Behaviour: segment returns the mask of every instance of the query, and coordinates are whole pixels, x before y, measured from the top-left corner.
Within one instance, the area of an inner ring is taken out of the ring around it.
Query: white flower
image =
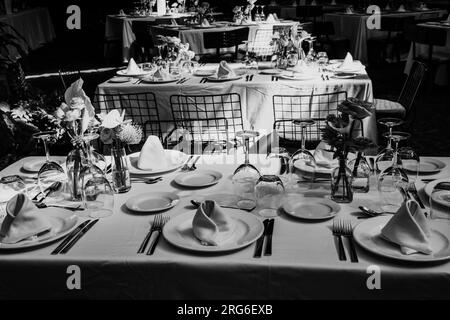
[[[139,144],[142,140],[143,136],[143,132],[141,128],[139,126],[131,124],[132,123],[128,123],[124,125],[123,125],[117,136],[119,140],[123,143],[128,145],[132,145]]]
[[[73,97],[71,100],[69,105],[71,109],[77,109],[81,111],[82,110],[86,108],[86,105],[84,99],[80,97]]]
[[[78,120],[81,118],[81,111],[78,109],[74,109],[66,112],[65,115],[64,121],[70,122]]]
[[[124,120],[125,113],[124,111],[121,115],[118,110],[113,110],[107,114],[103,120],[102,126],[109,129],[113,129],[123,124]]]

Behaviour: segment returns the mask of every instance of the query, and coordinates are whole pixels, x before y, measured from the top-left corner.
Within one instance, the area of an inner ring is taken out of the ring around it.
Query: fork
[[[153,233],[156,229],[156,228],[162,221],[162,216],[161,214],[157,214],[154,219],[150,229],[140,247],[137,253],[139,254],[143,254],[150,240]]]
[[[419,205],[422,209],[426,209],[425,205],[424,205],[419,196],[418,193],[416,186],[414,182],[410,182],[408,186],[408,190],[413,196],[415,198]]]
[[[353,234],[353,230],[351,222],[352,221],[346,220],[342,222],[342,232],[343,236],[347,238],[350,246],[350,254],[351,262],[354,263],[359,263],[358,258],[354,243]]]
[[[332,230],[333,236],[337,238],[338,240],[338,248],[339,260],[342,261],[347,261],[346,256],[342,238],[341,230],[341,221],[339,220],[333,220]]]
[[[189,167],[190,169],[189,164],[191,160],[192,160],[194,156],[191,155],[184,165],[181,169],[182,172],[189,171]]]
[[[160,238],[162,231],[165,225],[170,219],[169,217],[162,217],[159,224],[156,226],[155,231],[156,232],[158,232],[158,234],[155,240],[147,252],[147,255],[153,255]]]
[[[197,170],[196,163],[200,160],[200,156],[198,156],[188,170],[189,171],[193,171]]]

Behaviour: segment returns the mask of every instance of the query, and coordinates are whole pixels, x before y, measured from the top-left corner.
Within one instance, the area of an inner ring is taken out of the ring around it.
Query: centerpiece
[[[199,4],[199,0],[195,0],[197,1],[194,1],[192,6],[189,11],[193,13],[193,14],[188,22],[192,25],[209,25],[209,24],[214,22],[213,10],[208,2],[203,2]]]
[[[360,171],[357,169],[362,161],[364,151],[375,147],[375,144],[369,139],[362,136],[357,136],[355,129],[359,128],[362,132],[362,120],[372,115],[373,109],[373,104],[353,98],[349,98],[338,106],[339,115],[329,115],[326,120],[326,126],[322,131],[322,140],[328,144],[333,149],[329,152],[334,152],[334,159],[339,159],[339,166],[332,171],[331,194],[331,199],[339,203],[349,203],[353,201],[353,181],[357,178]],[[347,165],[347,159],[350,152],[357,153],[356,161],[355,165],[356,169],[350,170]],[[368,176],[366,176],[368,184]]]
[[[192,61],[195,57],[195,53],[190,48],[189,43],[183,44],[180,39],[176,37],[166,36],[159,36],[158,38],[161,44],[159,47],[160,52],[160,56],[156,62],[157,66],[163,68],[168,67],[171,74],[174,68],[180,68],[188,73],[192,73],[193,69],[193,63]],[[162,52],[164,52],[165,57],[162,56]]]
[[[303,30],[298,33],[291,32],[291,30],[282,30],[284,31],[274,33],[271,44],[274,48],[274,53],[271,60],[275,63],[275,67],[281,69],[285,69],[288,67],[293,67],[297,65],[298,61],[304,59],[305,55],[303,51],[302,46],[303,41],[311,37],[311,34]]]

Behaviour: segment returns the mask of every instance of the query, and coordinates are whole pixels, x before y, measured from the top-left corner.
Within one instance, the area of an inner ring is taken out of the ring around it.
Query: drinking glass
[[[409,177],[410,182],[414,182],[417,181],[419,175],[420,167],[420,157],[413,148],[409,147],[403,147],[399,149],[398,154],[399,158],[401,159],[401,163],[402,167],[407,173]]]
[[[411,136],[407,133],[401,132],[393,132],[391,136],[392,141],[394,144],[393,160],[390,166],[383,171],[378,178],[378,189],[382,203],[382,208],[385,212],[396,213],[405,199],[406,190],[408,189],[409,180],[408,176],[398,163],[398,145],[400,141],[406,140]]]
[[[301,148],[293,154],[290,161],[290,165],[291,181],[292,187],[300,187],[300,186],[309,188],[309,183],[314,180],[315,176],[316,161],[312,153],[306,149],[306,129],[316,123],[312,120],[294,120],[293,125],[301,128]]]
[[[274,175],[262,175],[256,184],[255,189],[255,196],[257,204],[258,210],[259,208],[258,214],[263,217],[275,217],[278,215],[279,209],[281,205],[284,194],[285,189],[283,183],[279,177]]]
[[[59,187],[53,190],[52,195],[54,196],[60,194],[60,193],[64,186],[64,184],[67,180],[66,174],[63,168],[59,164],[55,162],[50,160],[48,145],[51,139],[55,137],[56,131],[46,131],[44,132],[40,132],[33,135],[33,138],[42,140],[44,147],[45,152],[46,160],[45,164],[41,167],[38,173],[38,185],[42,193],[48,188],[55,185],[57,183],[59,183]]]
[[[328,56],[326,52],[319,52],[317,55],[317,61],[320,69],[319,72],[323,72],[329,61],[329,60]]]
[[[392,140],[391,138],[394,127],[401,125],[404,121],[400,119],[396,118],[383,118],[378,121],[378,123],[388,128],[388,133],[383,136],[388,139],[388,143],[386,147],[378,153],[376,160],[376,166],[377,172],[381,172],[390,166],[393,160],[394,156],[392,145]]]
[[[254,196],[254,190],[256,183],[261,176],[259,171],[254,165],[250,164],[249,157],[249,141],[259,136],[259,133],[254,131],[243,131],[236,134],[236,136],[243,139],[243,143],[245,156],[245,162],[238,167],[234,173],[232,179],[235,190],[236,193],[245,198],[252,199]]]
[[[273,147],[270,152],[266,159],[266,164],[260,168],[261,175],[271,175],[278,176],[282,181],[285,187],[289,182],[289,177],[290,169],[289,165],[290,159],[290,154],[285,148],[281,147]]]
[[[265,21],[266,20],[266,16],[264,12],[264,9],[265,5],[261,5],[260,8],[261,6],[261,13],[260,15],[261,21]]]
[[[433,188],[432,193],[430,197],[430,209],[431,207],[430,218],[433,219],[441,219],[450,220],[450,182],[440,182]]]
[[[102,218],[107,217],[112,215],[114,210],[114,192],[109,182],[105,177],[91,176],[86,182],[83,189],[83,196],[86,209],[90,217],[95,218]]]
[[[316,53],[314,49],[314,44],[315,38],[310,38],[305,41],[307,41],[309,46],[309,50],[307,55],[306,57],[306,61],[307,63],[312,64],[316,61]]]

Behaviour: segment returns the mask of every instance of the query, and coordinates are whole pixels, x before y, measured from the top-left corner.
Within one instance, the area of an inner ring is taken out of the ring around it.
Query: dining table
[[[196,208],[191,205],[191,199],[217,194],[236,194],[231,178],[234,171],[244,160],[242,151],[228,154],[202,155],[194,172],[213,170],[221,174],[221,180],[213,186],[201,188],[180,187],[174,181],[181,173],[180,169],[160,175],[163,179],[155,184],[133,182],[130,192],[114,195],[114,215],[100,219],[66,254],[50,255],[60,241],[26,249],[8,250],[0,243],[0,299],[26,298],[89,299],[247,299],[295,300],[307,299],[450,299],[450,265],[447,261],[433,262],[409,262],[385,256],[356,246],[358,262],[339,261],[337,251],[337,242],[332,233],[333,219],[302,220],[280,210],[274,219],[272,254],[254,258],[255,244],[252,242],[240,249],[222,252],[203,252],[175,246],[168,242],[165,236],[161,238],[153,255],[137,254],[138,250],[155,217],[155,213],[133,212],[128,209],[127,201],[138,194],[150,195],[160,192],[171,192],[179,197],[179,202],[172,208],[161,212],[163,216],[175,221],[187,213],[195,214]],[[335,204],[338,208],[332,218],[349,220],[354,228],[377,219],[358,219],[363,216],[358,207],[362,205],[374,208],[379,205],[380,199],[376,186],[376,176],[371,176],[370,192],[363,194],[355,194],[353,202],[348,204]],[[312,184],[306,192],[286,191],[286,200],[309,204],[310,197],[330,200],[330,184],[326,181]],[[258,207],[252,212],[224,208],[226,214],[242,219],[263,222]],[[41,158],[21,159],[0,172],[0,177],[18,174],[32,176],[21,169],[25,162]],[[426,178],[450,177],[450,158],[425,157],[421,160],[438,159],[445,163],[445,169]],[[267,165],[266,155],[250,154],[250,163],[261,169]],[[89,219],[84,212],[75,212],[78,225]],[[424,182],[419,179],[416,183],[424,203],[428,203],[422,189]],[[72,287],[75,271],[79,277],[78,288]],[[194,237],[187,230],[183,237]],[[348,243],[344,241],[344,247],[348,251]],[[379,279],[373,282],[375,272]],[[442,224],[450,225],[445,219]],[[52,157],[56,160],[65,158]]]
[[[327,93],[346,92],[348,97],[352,97],[369,102],[373,102],[373,89],[372,82],[364,69],[350,78],[344,79],[334,77],[332,72],[327,76],[319,76],[306,80],[290,80],[263,73],[265,69],[270,68],[270,62],[261,62],[259,66],[260,70],[252,69],[247,69],[243,63],[229,63],[230,67],[243,76],[233,81],[210,81],[204,76],[187,75],[183,77],[185,81],[181,84],[176,81],[169,83],[147,83],[134,78],[125,83],[114,83],[110,80],[100,84],[97,88],[96,93],[113,95],[118,94],[135,93],[133,94],[151,92],[155,94],[160,120],[173,120],[170,101],[172,95],[211,95],[237,93],[240,97],[244,128],[258,130],[268,133],[272,132],[274,122],[273,95],[304,95],[308,96]],[[365,137],[377,141],[377,132],[376,117],[374,114],[363,120]],[[218,68],[218,64],[206,64],[198,67],[198,71],[213,71]],[[101,103],[96,105],[97,111],[107,111],[107,106]],[[249,73],[252,77],[247,81]]]
[[[447,38],[445,46],[433,46],[433,57],[439,59],[439,56],[447,60],[450,55],[450,19],[447,20],[440,22],[431,22],[418,24],[419,27],[435,29],[440,30],[445,30],[447,34]],[[446,64],[441,64],[436,68],[435,72],[434,83],[441,86],[446,86],[449,82],[450,72]],[[404,71],[405,74],[409,74],[411,68],[413,63],[413,49],[412,45],[411,45]],[[416,56],[428,56],[428,46],[421,44],[416,44]]]
[[[369,29],[367,24],[371,15],[366,13],[359,13],[357,12],[349,14],[345,12],[337,12],[335,13],[328,13],[324,15],[324,20],[333,22],[336,36],[348,38],[350,41],[350,46],[351,52],[354,58],[366,63],[368,62],[369,55],[367,42],[372,38],[382,37],[387,36],[387,32],[375,29]],[[428,10],[408,10],[404,12],[400,12],[393,10],[382,10],[380,16],[398,17],[414,17],[416,20],[438,18],[443,16],[448,12],[444,9],[430,9]]]

